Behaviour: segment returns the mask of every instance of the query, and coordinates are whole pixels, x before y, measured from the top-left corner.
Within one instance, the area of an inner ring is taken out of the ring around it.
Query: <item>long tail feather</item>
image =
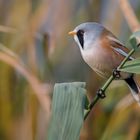
[[[140,88],[139,87],[133,78],[133,76],[130,77],[126,79],[125,80],[128,85],[135,100],[140,103]]]

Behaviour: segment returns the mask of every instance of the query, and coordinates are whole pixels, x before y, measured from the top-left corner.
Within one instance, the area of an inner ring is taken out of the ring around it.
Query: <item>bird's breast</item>
[[[110,58],[110,56],[107,52],[107,51],[100,48],[100,46],[98,46],[94,47],[96,46],[92,47],[89,49],[81,51],[82,55],[82,56],[84,60],[94,71],[103,76],[103,74],[105,78],[106,77],[110,76],[111,73],[113,68],[114,68],[114,66],[112,58]]]

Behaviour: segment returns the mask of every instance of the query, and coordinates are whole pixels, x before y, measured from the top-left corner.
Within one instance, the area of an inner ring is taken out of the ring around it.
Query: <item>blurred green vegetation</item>
[[[18,55],[20,59],[28,70],[38,79],[42,82],[44,87],[48,84],[52,85],[57,82],[78,81],[87,81],[88,96],[92,99],[95,94],[97,89],[103,84],[104,80],[99,77],[86,65],[81,57],[79,50],[72,38],[67,35],[68,31],[72,30],[76,26],[81,23],[87,21],[95,21],[103,24],[115,34],[122,42],[127,43],[129,37],[131,33],[116,1],[108,0],[76,0],[78,1],[70,0],[1,0],[0,3],[0,44],[4,45]],[[32,87],[29,83],[26,78],[11,66],[0,60],[0,136],[0,140],[46,140],[48,121],[48,115],[42,106]],[[129,95],[129,91],[126,85],[122,81],[118,81],[111,84],[110,88],[107,91],[107,97],[99,102],[94,109],[86,121],[81,131],[80,140],[87,140],[91,139],[100,140],[140,140],[140,116],[139,107]],[[131,0],[131,3],[139,19],[140,4],[140,0]],[[140,77],[137,76],[138,83],[140,84]],[[139,51],[136,56],[136,57],[140,55]]]

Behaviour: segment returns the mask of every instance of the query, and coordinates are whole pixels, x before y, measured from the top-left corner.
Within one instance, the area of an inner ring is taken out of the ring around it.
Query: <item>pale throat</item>
[[[81,45],[77,36],[78,35],[74,35],[74,39],[78,45],[78,46],[80,49],[81,51],[83,49]]]

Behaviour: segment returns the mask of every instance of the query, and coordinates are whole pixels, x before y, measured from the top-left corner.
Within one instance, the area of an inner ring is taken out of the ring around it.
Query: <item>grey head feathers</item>
[[[86,49],[85,46],[86,43],[90,43],[88,44],[93,43],[90,41],[93,41],[97,39],[105,28],[100,24],[99,24],[95,22],[85,22],[87,23],[83,23],[77,26],[74,30],[75,31],[78,33],[74,36],[74,38],[81,50],[82,49]]]

